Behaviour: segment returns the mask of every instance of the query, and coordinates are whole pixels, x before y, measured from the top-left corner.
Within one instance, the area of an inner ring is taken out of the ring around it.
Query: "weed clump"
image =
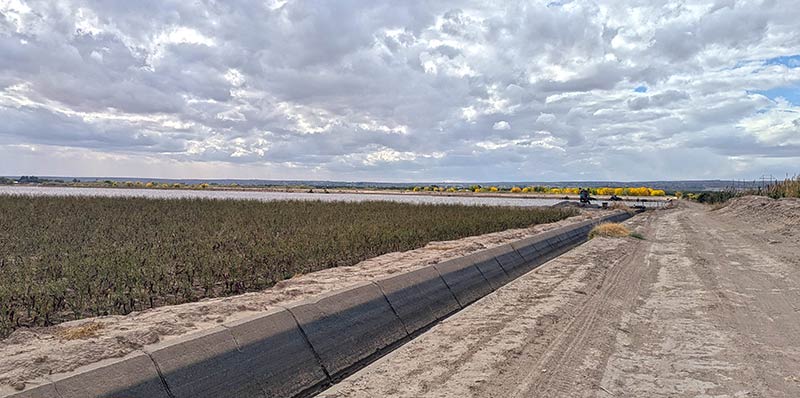
[[[73,327],[59,329],[56,333],[57,336],[63,340],[69,340],[84,339],[98,336],[98,332],[104,328],[104,324],[97,322],[88,322],[81,325]]]
[[[629,229],[621,224],[617,223],[604,223],[594,227],[590,232],[588,236],[590,240],[591,239],[597,237],[628,237],[631,233]]]

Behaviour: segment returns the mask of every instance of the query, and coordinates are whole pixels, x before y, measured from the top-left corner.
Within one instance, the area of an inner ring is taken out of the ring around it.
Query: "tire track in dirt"
[[[543,355],[534,364],[527,364],[532,370],[519,379],[519,384],[510,393],[511,397],[552,396],[573,396],[576,390],[589,393],[596,389],[602,376],[602,372],[614,342],[614,331],[619,329],[619,320],[623,313],[633,305],[642,275],[642,268],[638,266],[646,253],[650,243],[642,242],[629,254],[619,259],[595,285],[596,292],[587,299]],[[640,228],[639,232],[645,235],[650,235],[650,228]]]
[[[634,239],[597,239],[569,252],[504,287],[436,326],[426,333],[321,395],[325,397],[368,396],[504,397],[511,393],[517,384],[551,347],[554,340],[572,325],[576,314],[604,288],[606,277],[618,278],[625,273],[609,273],[627,260],[642,242]],[[603,318],[601,305],[593,306],[597,319]],[[635,222],[644,223],[644,216]],[[590,327],[584,335],[591,334]]]
[[[748,369],[740,365],[742,358],[733,358],[727,353],[735,341],[730,330],[719,327],[720,318],[710,314],[719,307],[719,296],[703,283],[690,249],[697,240],[682,227],[684,208],[663,215],[655,225],[654,242],[644,264],[649,270],[648,282],[643,285],[641,305],[626,317],[623,327],[631,332],[627,335],[618,335],[614,353],[608,362],[602,384],[603,388],[614,396],[630,397],[651,396],[716,396],[720,393],[748,394],[748,385],[734,380],[752,380],[752,377],[741,378]]]

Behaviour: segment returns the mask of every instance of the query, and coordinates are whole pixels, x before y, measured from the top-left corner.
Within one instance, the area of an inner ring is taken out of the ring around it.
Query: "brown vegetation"
[[[771,185],[764,189],[762,193],[764,195],[775,199],[782,198],[787,198],[791,197],[796,198],[800,198],[800,176],[794,178],[785,180]]]
[[[87,338],[96,337],[100,331],[104,328],[104,324],[97,322],[88,322],[81,325],[72,327],[68,327],[60,329],[56,332],[56,336],[64,340],[86,339]]]
[[[385,202],[348,203],[344,202],[289,201],[273,202],[201,200],[161,200],[130,198],[0,196],[0,337],[26,325],[48,326],[67,320],[113,314],[122,314],[154,307],[261,290],[294,275],[340,266],[348,266],[381,254],[418,248],[429,242],[455,239],[541,223],[549,223],[577,214],[573,209],[489,207],[454,205],[416,205]]]
[[[604,223],[595,227],[590,231],[589,235],[589,239],[597,237],[628,237],[631,233],[629,229],[623,225],[618,223]]]

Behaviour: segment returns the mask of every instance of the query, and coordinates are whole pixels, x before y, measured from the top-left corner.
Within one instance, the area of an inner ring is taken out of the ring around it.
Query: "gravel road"
[[[321,397],[586,397],[800,397],[800,249],[796,224],[781,224],[781,216],[764,222],[689,203],[681,203],[674,209],[648,212],[625,223],[643,235],[646,240],[597,238],[571,251],[488,296],[324,392]]]

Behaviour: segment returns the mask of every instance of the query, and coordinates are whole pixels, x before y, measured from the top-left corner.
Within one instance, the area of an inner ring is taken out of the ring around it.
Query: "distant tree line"
[[[50,179],[42,178],[35,176],[21,176],[17,179],[6,177],[0,177],[0,185],[8,185],[16,183],[25,184],[33,184],[56,183],[64,183],[64,180],[54,179]]]
[[[38,183],[42,182],[38,177],[34,176],[21,176],[17,181],[20,183]]]

